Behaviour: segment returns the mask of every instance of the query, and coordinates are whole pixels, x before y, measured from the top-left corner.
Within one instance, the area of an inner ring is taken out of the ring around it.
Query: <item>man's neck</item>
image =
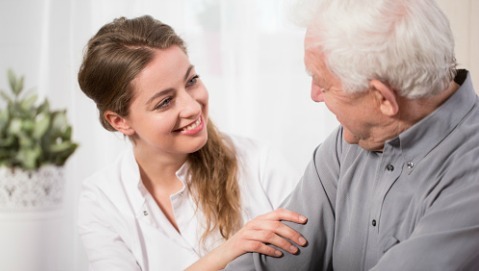
[[[458,90],[460,86],[452,80],[448,88],[435,96],[417,99],[398,98],[400,106],[399,105],[398,122],[398,128],[397,135],[406,130],[430,114],[443,104],[447,100]]]

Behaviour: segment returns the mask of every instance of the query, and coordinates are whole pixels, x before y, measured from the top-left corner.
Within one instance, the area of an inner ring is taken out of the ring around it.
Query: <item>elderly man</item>
[[[305,54],[304,59],[306,67],[312,78],[311,97],[315,102],[324,102],[341,124],[317,149],[300,183],[282,206],[309,217],[306,225],[288,224],[303,234],[310,243],[296,255],[285,254],[280,259],[253,253],[246,254],[230,264],[225,270],[479,270],[479,99],[473,88],[468,70],[456,70],[453,36],[447,19],[433,0],[315,0],[315,7],[306,7],[311,17],[306,21]]]

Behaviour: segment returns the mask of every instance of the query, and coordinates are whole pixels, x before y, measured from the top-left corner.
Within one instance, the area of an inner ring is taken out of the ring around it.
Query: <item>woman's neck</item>
[[[143,181],[146,182],[150,182],[152,186],[160,185],[169,186],[173,182],[177,181],[176,173],[180,168],[187,160],[187,155],[168,155],[142,151],[142,149],[135,147],[134,151],[135,157],[140,169],[140,173]]]

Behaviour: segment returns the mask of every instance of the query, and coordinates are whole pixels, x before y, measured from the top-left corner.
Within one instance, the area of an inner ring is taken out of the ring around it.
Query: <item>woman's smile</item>
[[[183,134],[189,135],[193,135],[198,133],[203,130],[205,126],[204,123],[203,118],[201,115],[197,120],[191,123],[186,126],[179,129],[174,130],[174,132],[177,132]]]

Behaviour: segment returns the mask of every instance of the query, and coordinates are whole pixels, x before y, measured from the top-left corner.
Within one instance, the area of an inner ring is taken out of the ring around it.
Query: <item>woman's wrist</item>
[[[227,250],[225,247],[225,242],[223,244],[217,247],[200,259],[186,269],[185,271],[216,271],[224,269],[229,262],[235,258],[227,259],[225,253]]]

